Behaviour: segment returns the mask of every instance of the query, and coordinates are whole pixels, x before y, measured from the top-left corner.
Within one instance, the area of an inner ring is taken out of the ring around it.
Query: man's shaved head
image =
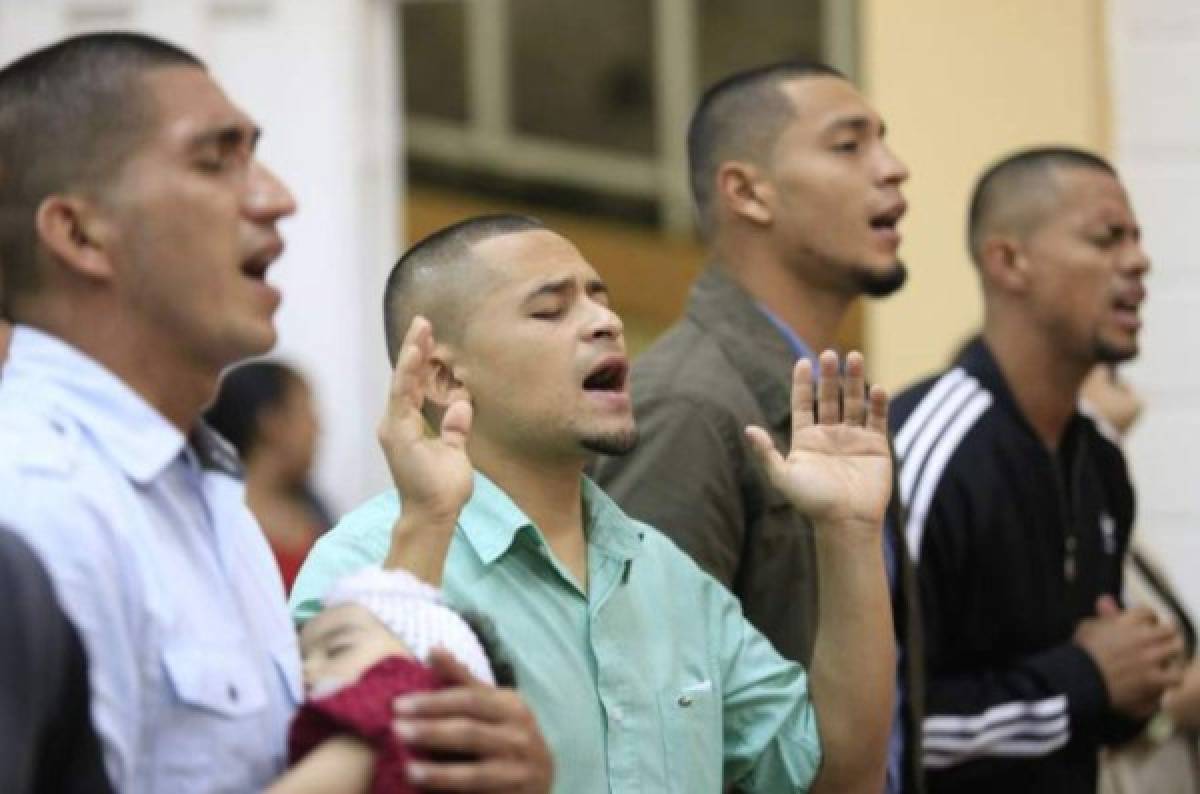
[[[389,358],[394,366],[405,335],[414,317],[420,315],[429,319],[439,339],[457,340],[463,329],[463,315],[485,291],[489,267],[474,254],[475,246],[490,239],[513,233],[545,229],[545,225],[535,218],[513,214],[493,214],[466,219],[436,232],[415,244],[399,259],[389,275],[384,292],[384,325]]]
[[[1060,192],[1055,177],[1060,169],[1071,168],[1097,169],[1116,177],[1115,169],[1102,157],[1086,151],[1069,147],[1039,147],[1018,152],[995,163],[980,177],[972,194],[968,216],[968,242],[970,254],[977,266],[981,263],[984,244],[989,237],[999,235],[1027,236],[1047,217]]]
[[[83,190],[96,190],[112,179],[144,137],[153,131],[155,107],[139,78],[151,70],[169,67],[205,68],[194,55],[163,41],[137,33],[94,33],[69,38],[24,56],[0,69],[0,265],[5,271],[9,297],[38,285],[38,244],[34,219],[39,204],[50,194]]]
[[[721,164],[731,160],[759,162],[769,154],[779,135],[796,113],[792,100],[780,90],[781,83],[792,79],[810,77],[833,77],[845,79],[844,75],[832,67],[815,61],[792,60],[762,66],[734,74],[713,85],[704,92],[690,120],[687,140],[691,188],[702,231],[711,219],[715,176]]]

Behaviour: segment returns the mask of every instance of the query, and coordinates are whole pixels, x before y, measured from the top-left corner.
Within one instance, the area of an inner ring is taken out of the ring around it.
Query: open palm
[[[393,374],[386,413],[379,425],[378,434],[394,483],[402,498],[405,510],[416,508],[428,515],[456,516],[469,498],[473,487],[473,469],[465,448],[472,418],[471,406],[465,399],[452,402],[443,416],[439,433],[431,436],[421,410],[424,403],[425,387],[432,375],[433,330],[429,322],[420,316],[413,320],[403,342]]]
[[[845,378],[839,376],[837,354],[827,350],[820,358],[821,378],[814,389],[812,366],[806,358],[797,363],[793,376],[791,447],[786,458],[780,454],[764,430],[755,426],[746,430],[773,484],[817,526],[848,523],[879,531],[891,492],[892,464],[887,435],[887,396],[881,387],[875,387],[866,395],[863,357],[857,353],[847,355]]]

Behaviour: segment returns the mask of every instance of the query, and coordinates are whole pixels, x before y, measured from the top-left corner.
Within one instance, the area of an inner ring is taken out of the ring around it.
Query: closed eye
[[[343,654],[353,649],[354,645],[350,642],[336,642],[327,647],[326,652],[326,657],[330,659],[334,659]]]

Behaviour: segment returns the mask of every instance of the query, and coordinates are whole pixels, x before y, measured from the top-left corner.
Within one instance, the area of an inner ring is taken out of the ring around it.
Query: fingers
[[[792,396],[792,432],[794,437],[799,429],[813,425],[814,419],[813,403],[814,393],[814,382],[812,364],[806,357],[796,361],[793,371]]]
[[[453,654],[441,647],[435,647],[430,652],[428,662],[433,669],[446,683],[452,686],[489,686],[475,677],[466,666],[459,661]]]
[[[1123,613],[1127,620],[1133,623],[1151,626],[1156,626],[1160,624],[1159,616],[1151,609],[1145,606],[1136,606],[1126,610]],[[1112,602],[1115,611],[1107,614],[1118,615],[1122,614],[1114,599]],[[1167,630],[1173,632],[1175,629],[1168,628]],[[1111,600],[1112,596],[1107,596]]]
[[[526,713],[527,709],[513,690],[493,687],[477,682],[472,678],[470,684],[454,686],[441,690],[398,697],[394,703],[394,711],[400,718],[449,718],[466,717],[491,723],[498,723],[513,719],[518,715]]]
[[[833,350],[825,350],[818,359],[819,378],[815,386],[811,363],[806,358],[798,361],[793,373],[792,402],[792,434],[814,422],[829,425],[841,423],[863,426],[880,433],[887,433],[887,393],[880,387],[874,385],[867,394],[864,357],[855,350],[846,355],[844,376],[839,371],[839,358]]]
[[[846,423],[856,425],[863,425],[866,418],[866,412],[864,362],[861,354],[856,351],[847,354],[845,364],[845,371],[843,381],[843,419]]]
[[[452,688],[397,699],[393,707],[399,716],[394,725],[397,735],[409,745],[452,759],[444,762],[413,761],[406,767],[410,780],[424,791],[548,791],[552,773],[552,761],[529,709],[513,690],[496,688],[478,681],[463,664],[443,649],[435,649],[430,656],[430,664]]]
[[[405,336],[394,368],[390,386],[388,406],[384,421],[406,419],[414,410],[419,412],[424,401],[423,389],[424,375],[433,346],[432,327],[422,316],[415,317]]]
[[[825,425],[837,424],[841,421],[840,390],[840,381],[838,369],[838,355],[831,350],[826,350],[819,356],[819,381],[817,385],[817,423]]]
[[[480,762],[438,763],[410,761],[406,769],[410,781],[425,791],[465,792],[508,791],[526,791],[531,784],[539,780],[533,773],[528,762],[522,759],[492,759]]]
[[[449,445],[461,449],[465,449],[473,418],[473,409],[470,402],[464,399],[458,399],[451,403],[444,414],[441,425],[441,439]]]
[[[1105,594],[1096,599],[1095,607],[1096,615],[1100,617],[1113,617],[1119,615],[1121,610],[1114,597],[1109,594]]]
[[[431,719],[399,720],[394,723],[394,731],[408,746],[420,748],[435,754],[452,754],[459,757],[465,756],[477,760],[524,755],[527,749],[528,740],[520,725],[489,723],[465,717]]]
[[[749,426],[744,430],[753,451],[771,481],[775,483],[778,475],[784,464],[784,459],[765,430],[756,426]],[[795,428],[795,413],[793,414],[793,424]],[[809,422],[811,425],[811,410]]]
[[[865,426],[873,431],[883,435],[888,434],[888,411],[889,407],[888,396],[885,389],[877,384],[871,387],[869,398],[869,410]]]

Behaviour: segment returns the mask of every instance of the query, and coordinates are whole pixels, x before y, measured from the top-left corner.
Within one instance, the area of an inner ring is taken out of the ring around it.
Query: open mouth
[[[583,381],[584,391],[606,393],[617,392],[624,393],[628,375],[628,364],[625,358],[620,356],[612,356],[604,359],[594,368],[588,374]]]
[[[898,224],[906,212],[908,206],[903,202],[899,202],[886,210],[871,216],[869,222],[872,229],[893,234],[898,234],[897,228]]]
[[[271,264],[282,254],[282,244],[275,243],[265,246],[244,260],[241,265],[241,270],[244,275],[257,281],[265,281],[267,271]]]
[[[1131,288],[1123,289],[1114,296],[1111,305],[1114,310],[1121,312],[1125,312],[1137,314],[1145,297],[1145,290],[1141,287],[1129,287]]]

